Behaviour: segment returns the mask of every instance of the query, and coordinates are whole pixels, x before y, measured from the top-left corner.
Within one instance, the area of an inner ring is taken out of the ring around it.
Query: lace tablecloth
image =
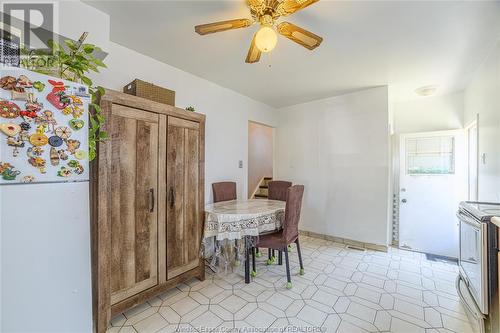
[[[204,238],[216,237],[217,241],[242,239],[246,236],[257,236],[261,233],[280,229],[284,216],[285,202],[281,201],[262,199],[251,199],[247,200],[237,200],[227,201],[206,205],[205,210],[205,225]]]

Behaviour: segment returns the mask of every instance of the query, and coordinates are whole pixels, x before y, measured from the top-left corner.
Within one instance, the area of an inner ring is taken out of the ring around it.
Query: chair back
[[[217,183],[213,183],[212,186],[213,191],[214,203],[225,201],[233,200],[237,199],[236,188],[236,183],[234,182],[219,182]]]
[[[284,224],[283,231],[283,235],[287,243],[288,244],[296,240],[299,233],[298,228],[300,217],[304,187],[303,185],[295,185],[288,188],[287,193],[285,212]]]
[[[286,201],[287,193],[288,188],[292,186],[292,183],[287,181],[270,181],[268,184],[268,199],[275,200]]]

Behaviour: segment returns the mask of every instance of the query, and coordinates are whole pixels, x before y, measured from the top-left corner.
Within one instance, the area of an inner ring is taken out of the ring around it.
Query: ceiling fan
[[[251,12],[252,19],[238,19],[223,21],[195,26],[195,30],[198,34],[203,35],[229,30],[249,27],[255,23],[260,23],[260,28],[255,34],[246,58],[246,63],[255,63],[259,61],[262,52],[269,52],[276,46],[277,40],[276,30],[280,34],[310,50],[314,49],[320,45],[323,39],[319,36],[288,22],[275,23],[279,18],[290,15],[315,3],[320,0],[245,0]]]

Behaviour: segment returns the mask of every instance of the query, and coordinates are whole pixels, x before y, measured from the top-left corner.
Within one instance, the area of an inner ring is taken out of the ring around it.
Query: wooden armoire
[[[92,241],[94,308],[94,320],[97,333],[105,332],[111,317],[128,309],[193,277],[203,280],[205,276],[204,263],[200,256],[200,246],[202,238],[204,214],[204,138],[205,116],[116,91],[106,90],[99,103],[106,121],[102,129],[108,133],[109,139],[98,144],[98,156],[92,164],[92,180],[91,184],[92,202],[91,212],[92,220]]]

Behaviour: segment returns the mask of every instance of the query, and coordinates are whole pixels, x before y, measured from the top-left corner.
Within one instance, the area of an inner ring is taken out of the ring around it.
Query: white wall
[[[479,121],[478,125],[479,133],[479,156],[485,155],[485,161],[480,160],[478,172],[478,199],[482,201],[487,201],[500,202],[500,41],[492,50],[489,56],[475,74],[465,91],[465,125],[471,123],[479,113]]]
[[[411,100],[403,102],[398,102],[393,104],[394,110],[394,133],[404,133],[425,132],[447,130],[458,129],[463,127],[464,110],[464,92],[457,92],[450,94],[433,97],[421,97]]]
[[[259,184],[262,178],[267,177],[273,177],[273,149],[274,141],[273,128],[268,126],[253,122],[249,122],[248,127],[248,198],[250,198]]]
[[[389,151],[389,127],[388,92],[387,87],[381,87],[336,97],[288,107],[279,110],[279,125],[276,131],[277,155],[277,177],[305,185],[305,190],[300,229],[355,240],[382,245],[388,245]]]
[[[90,31],[89,42],[96,42],[109,54],[105,61],[108,66],[102,73],[93,77],[95,82],[105,87],[120,91],[128,83],[137,78],[171,89],[176,91],[176,106],[183,108],[191,105],[195,107],[197,111],[207,115],[206,128],[206,151],[205,194],[207,203],[212,201],[211,183],[219,181],[237,181],[238,198],[247,198],[248,121],[250,120],[276,127],[276,120],[275,109],[235,92],[126,48],[109,40],[109,16],[81,2],[61,2],[59,9],[60,17],[60,31],[70,38],[78,38],[82,31]],[[69,20],[67,13],[82,12],[86,15],[86,20]],[[243,160],[243,169],[238,168],[238,160]],[[78,21],[76,27],[73,21]]]

